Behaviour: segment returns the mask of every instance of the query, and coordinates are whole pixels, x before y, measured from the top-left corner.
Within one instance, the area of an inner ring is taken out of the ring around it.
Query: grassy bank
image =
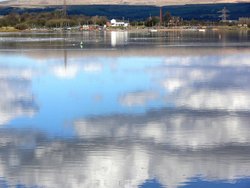
[[[11,27],[0,27],[0,32],[17,32],[20,30],[15,29],[17,28]]]

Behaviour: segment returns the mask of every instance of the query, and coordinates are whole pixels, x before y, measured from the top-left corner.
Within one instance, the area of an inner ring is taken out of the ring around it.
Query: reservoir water
[[[0,33],[0,188],[123,188],[155,188],[160,187],[179,188],[250,188],[250,31],[229,32],[211,31],[204,32],[192,31],[153,33],[120,32],[42,33]]]

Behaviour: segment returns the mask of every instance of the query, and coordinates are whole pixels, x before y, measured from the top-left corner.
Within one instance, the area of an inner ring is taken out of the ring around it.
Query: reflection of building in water
[[[127,31],[123,32],[112,31],[111,34],[111,46],[114,47],[118,45],[126,45],[128,40],[128,33]]]

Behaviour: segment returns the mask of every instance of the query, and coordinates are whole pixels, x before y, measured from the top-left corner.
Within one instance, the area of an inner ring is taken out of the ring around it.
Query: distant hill
[[[191,5],[185,5],[163,6],[163,12],[170,11],[172,15],[179,16],[183,18],[188,20],[192,19],[205,20],[218,20],[218,11],[225,7],[230,11],[230,19],[234,20],[240,17],[250,17],[250,3],[229,3],[225,4],[213,4]],[[100,15],[105,16],[109,18],[123,18],[133,20],[145,19],[151,15],[154,16],[159,16],[159,8],[155,6],[142,6],[120,5],[83,5],[79,6],[68,6],[68,13],[72,15],[73,14],[82,14],[90,16]],[[22,13],[27,12],[46,12],[56,10],[62,7],[56,6],[50,6],[52,7],[40,8],[16,8],[10,7],[0,8],[0,15],[4,15],[8,14],[12,12]]]
[[[245,3],[250,1],[248,0],[66,0],[67,4],[70,5],[143,5],[141,6],[150,5],[159,6],[174,5],[195,4],[201,4],[228,3]],[[9,6],[47,6],[62,5],[64,2],[64,0],[1,0],[0,3],[1,4]]]

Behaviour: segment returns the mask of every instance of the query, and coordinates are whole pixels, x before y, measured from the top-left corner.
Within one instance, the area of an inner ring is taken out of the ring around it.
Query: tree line
[[[16,29],[23,30],[30,28],[44,28],[42,27],[51,28],[55,28],[72,27],[82,25],[98,25],[102,26],[105,25],[108,20],[107,17],[103,16],[91,16],[93,17],[82,15],[70,15],[66,16],[63,11],[59,10],[51,12],[35,13],[27,13],[21,14],[15,13],[11,13],[7,15],[0,18],[0,27],[15,27]]]
[[[74,15],[65,15],[64,10],[57,10],[52,12],[32,13],[25,13],[21,14],[15,13],[11,13],[7,15],[0,18],[0,27],[13,27],[19,30],[24,30],[30,28],[61,28],[78,26],[87,25],[97,25],[102,26],[106,24],[109,20],[106,16],[96,16]],[[143,20],[132,20],[130,23],[131,26],[142,26],[146,27],[163,26],[167,27],[176,26],[183,26],[187,25],[191,26],[204,25],[228,25],[228,23],[222,23],[218,21],[216,22],[196,20],[184,20],[177,16],[172,16],[170,12],[166,12],[162,19],[162,23],[159,16],[151,16]]]
[[[158,16],[151,16],[149,17],[145,20],[136,21],[132,21],[131,24],[133,26],[143,26],[148,27],[161,26],[165,27],[182,26],[222,26],[220,25],[231,26],[237,24],[235,23],[230,23],[228,22],[224,23],[219,21],[221,20],[216,21],[204,20],[198,20],[192,19],[188,20],[184,20],[180,17],[178,16],[174,16],[169,12],[168,11],[163,15],[162,19],[162,23],[160,23],[160,17]]]

